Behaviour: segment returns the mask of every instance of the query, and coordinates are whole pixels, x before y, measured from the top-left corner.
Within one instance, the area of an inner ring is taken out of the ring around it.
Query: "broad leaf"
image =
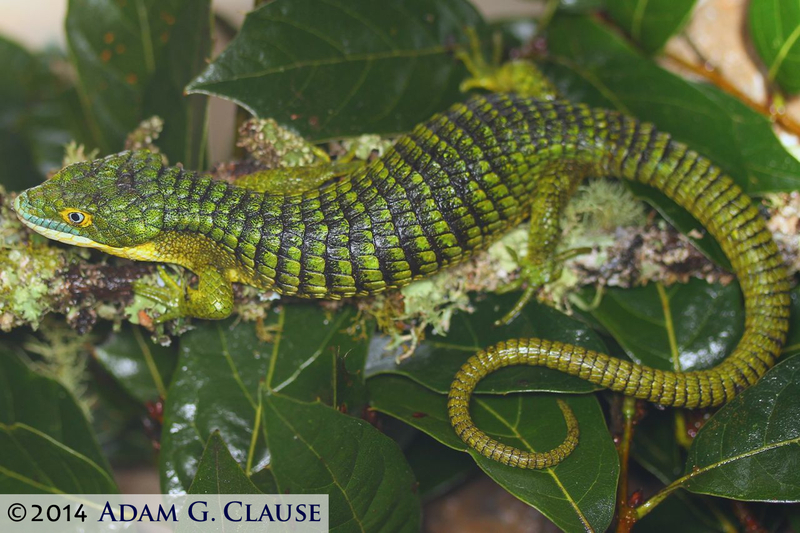
[[[648,53],[654,53],[661,49],[670,37],[679,31],[688,20],[697,0],[613,0],[606,3],[609,14],[642,49]]]
[[[644,419],[636,425],[631,449],[631,453],[635,460],[666,486],[682,474],[685,463],[685,452],[680,446],[676,439],[676,410],[658,410],[650,407]]]
[[[792,357],[778,364],[756,383],[727,404],[702,427],[689,450],[683,486],[692,492],[743,500],[796,502],[800,500],[800,426],[797,422],[800,418],[800,357]]]
[[[85,456],[66,446],[44,433],[25,424],[17,423],[11,425],[0,423],[0,494],[54,493],[83,494],[98,494],[117,493],[118,489],[107,471]]]
[[[416,436],[409,446],[404,449],[405,456],[414,473],[418,483],[420,497],[426,502],[444,494],[462,482],[477,471],[475,464],[469,455],[451,449],[425,434],[417,431]]]
[[[161,398],[166,398],[166,388],[169,384],[176,362],[175,350],[152,342],[137,326],[123,326],[122,331],[114,333],[103,343],[95,347],[94,352],[95,357],[116,380],[121,388],[141,403],[154,402]]]
[[[20,190],[38,183],[45,177],[37,165],[37,159],[28,126],[33,108],[41,96],[41,89],[45,84],[41,66],[35,56],[14,42],[0,38],[0,63],[4,66],[0,73],[0,183],[8,190]]]
[[[465,76],[465,68],[453,56],[454,45],[466,42],[465,27],[471,27],[483,34],[484,22],[467,0],[408,0],[389,0],[378,2],[371,0],[278,0],[265,4],[248,14],[241,31],[229,46],[187,89],[191,93],[203,93],[233,100],[258,117],[272,117],[312,140],[372,133],[391,134],[405,131],[462,98],[457,86]]]
[[[770,81],[776,81],[786,90],[792,93],[800,92],[800,6],[797,2],[777,0],[751,0],[749,4],[749,29],[755,49],[764,61]]]
[[[187,489],[195,475],[198,460],[210,435],[218,429],[232,455],[248,475],[261,470],[270,462],[262,428],[254,434],[259,425],[259,384],[263,383],[267,388],[308,402],[318,399],[340,408],[345,402],[350,410],[361,412],[358,398],[363,398],[362,373],[369,339],[359,337],[361,330],[352,329],[355,313],[350,307],[330,316],[316,304],[283,305],[279,311],[271,312],[263,327],[272,337],[272,342],[259,341],[255,324],[234,321],[206,322],[180,338],[180,352],[176,375],[168,391],[161,455],[162,486],[165,491],[179,492]],[[349,374],[342,376],[340,362],[342,358]],[[339,384],[339,379],[347,379],[349,386]]]
[[[271,467],[280,493],[328,493],[330,509],[330,527],[332,532],[387,531],[418,531],[421,524],[421,509],[413,473],[396,443],[364,421],[341,413],[320,403],[305,403],[277,394],[264,393],[263,398],[263,421],[272,458]]]
[[[183,88],[202,68],[210,52],[210,0],[144,0],[125,2],[113,0],[70,0],[66,23],[68,41],[73,63],[77,69],[84,110],[92,123],[94,144],[104,153],[121,151],[126,135],[145,119],[157,114],[165,121],[165,128],[157,144],[173,163],[182,162],[189,168],[199,168],[203,160],[202,148],[205,125],[205,98],[196,96],[188,98],[183,95]]]
[[[83,412],[70,392],[62,385],[53,379],[41,376],[26,367],[14,354],[7,350],[2,350],[0,356],[0,422],[9,428],[21,425],[41,433],[90,461],[109,474],[111,469],[101,451]],[[23,460],[17,456],[16,460]]]
[[[371,348],[367,374],[391,373],[406,376],[439,393],[447,393],[458,369],[476,352],[508,339],[534,337],[571,343],[605,353],[606,348],[598,334],[585,324],[544,304],[530,303],[510,325],[497,327],[492,324],[511,308],[520,296],[517,292],[504,295],[486,295],[475,303],[475,313],[460,312],[454,316],[447,336],[437,336],[430,332],[411,357],[397,365],[392,355],[384,350],[387,339],[376,337]],[[568,392],[589,392],[599,389],[592,384],[561,372],[545,368],[517,366],[500,370],[481,381],[477,392],[502,394],[529,391]]]
[[[219,433],[215,432],[209,438],[197,468],[197,472],[187,494],[259,494],[260,492],[247,476],[230,453]]]
[[[535,507],[565,531],[578,531],[591,528],[600,532],[607,528],[613,515],[616,488],[619,471],[618,457],[596,398],[592,395],[560,396],[573,410],[580,426],[580,442],[574,452],[556,467],[543,470],[528,470],[509,467],[470,451],[480,468],[517,498]],[[506,396],[475,395],[471,411],[476,424],[491,436],[505,443],[530,451],[546,451],[560,444],[566,433],[566,426],[554,395],[538,394],[515,394]],[[371,377],[368,382],[374,408],[399,419],[423,431],[453,449],[466,451],[467,447],[459,438],[450,424],[447,414],[447,397],[435,393],[404,377],[393,375]]]
[[[591,313],[614,337],[634,361],[659,369],[685,371],[709,368],[729,355],[740,340],[744,325],[744,312],[741,293],[737,284],[721,285],[708,283],[697,278],[685,284],[674,284],[666,288],[659,283],[628,289],[613,288],[605,291],[600,305]]]

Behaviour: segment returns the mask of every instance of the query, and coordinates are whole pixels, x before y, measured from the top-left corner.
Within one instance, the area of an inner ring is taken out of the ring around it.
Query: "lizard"
[[[694,408],[720,405],[757,380],[775,363],[788,332],[790,282],[778,249],[757,208],[737,184],[707,158],[648,123],[620,113],[564,100],[531,62],[521,60],[492,66],[465,58],[473,76],[463,87],[491,90],[458,103],[400,137],[384,155],[369,163],[339,162],[261,172],[230,183],[178,167],[164,166],[160,156],[144,151],[122,153],[65,167],[49,180],[16,196],[14,208],[22,223],[51,239],[131,259],[176,264],[197,274],[197,287],[180,285],[161,269],[164,286],[136,284],[135,291],[167,307],[158,323],[181,317],[224,319],[233,311],[232,282],[306,298],[338,299],[371,295],[400,287],[463,261],[495,241],[506,231],[530,217],[528,252],[520,261],[520,278],[507,289],[522,289],[522,296],[501,322],[511,321],[542,286],[558,278],[566,253],[557,254],[560,213],[584,176],[610,176],[639,182],[658,189],[693,215],[720,244],[741,284],[746,314],[744,335],[732,353],[714,368],[690,372],[662,371],[568,344],[533,338],[508,340],[473,354],[458,371],[449,392],[448,414],[458,436],[476,452],[510,466],[539,469],[555,466],[577,447],[580,431],[570,406],[558,399],[568,433],[561,444],[546,452],[525,451],[497,442],[474,425],[469,412],[470,397],[479,381],[494,370],[515,364],[554,368],[623,394],[667,406]]]

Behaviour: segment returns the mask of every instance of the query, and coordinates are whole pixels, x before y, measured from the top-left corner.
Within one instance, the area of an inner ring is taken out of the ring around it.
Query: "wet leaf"
[[[647,53],[654,53],[661,49],[670,37],[679,31],[689,19],[696,0],[614,0],[607,2],[607,10],[612,19]]]
[[[792,357],[777,364],[755,384],[730,401],[703,426],[694,440],[686,463],[684,487],[692,492],[742,500],[795,502],[800,501],[800,428],[796,421],[800,418],[800,357]]]
[[[209,438],[197,468],[197,472],[187,494],[259,494],[260,492],[247,476],[232,456],[218,432],[214,432]]]
[[[530,470],[508,467],[470,451],[478,466],[514,496],[535,507],[565,531],[578,531],[590,528],[600,531],[607,529],[613,515],[616,486],[619,473],[618,457],[596,397],[592,395],[558,396],[568,403],[577,417],[581,432],[579,445],[570,456],[554,468],[543,470]],[[525,450],[546,451],[560,444],[566,433],[566,426],[554,395],[540,394],[513,394],[505,396],[475,395],[471,411],[476,425],[495,438]],[[467,446],[459,439],[448,420],[446,396],[433,392],[406,378],[395,375],[378,375],[367,380],[373,406],[377,410],[395,417],[419,429],[453,449],[465,451]]]
[[[0,61],[3,65],[0,75],[0,183],[9,190],[20,190],[38,183],[44,178],[38,167],[32,144],[28,135],[26,124],[31,112],[31,106],[35,103],[41,76],[40,66],[35,56],[16,43],[0,37]]]
[[[423,433],[417,432],[416,437],[404,451],[407,460],[413,471],[419,485],[419,493],[424,503],[442,495],[462,482],[477,471],[475,464],[469,455],[455,451]]]
[[[180,351],[176,375],[168,391],[161,455],[161,476],[163,490],[173,492],[186,490],[194,478],[199,458],[210,435],[218,430],[235,460],[250,474],[262,470],[269,462],[270,457],[263,434],[263,427],[259,428],[260,412],[258,389],[260,384],[289,396],[310,401],[318,399],[338,407],[345,403],[359,413],[361,408],[351,391],[362,387],[362,371],[369,339],[358,329],[350,334],[346,330],[353,326],[354,310],[347,308],[331,316],[314,304],[284,305],[279,311],[272,312],[264,324],[265,333],[272,335],[272,342],[259,341],[255,324],[234,321],[206,322],[180,338]],[[337,358],[344,358],[348,374],[341,377]],[[353,380],[352,386],[340,385],[339,379]]]
[[[615,337],[633,361],[664,370],[693,370],[711,367],[729,355],[740,340],[744,324],[744,312],[741,292],[736,284],[726,286],[711,284],[699,279],[692,279],[687,283],[665,287],[659,283],[628,289],[611,288],[606,291],[600,304],[591,314]]]
[[[187,89],[190,93],[203,93],[233,100],[258,117],[272,117],[311,140],[317,140],[368,133],[392,134],[405,131],[462,98],[457,86],[465,76],[465,69],[452,55],[454,44],[466,42],[464,27],[474,27],[480,34],[485,31],[483,20],[468,1],[462,0],[420,0],[375,2],[371,0],[279,0],[265,4],[248,14],[241,31],[229,46]]]
[[[631,453],[635,460],[664,484],[668,484],[680,476],[683,471],[685,463],[685,451],[681,448],[676,439],[676,410],[667,410],[661,411],[650,407],[645,418],[636,425],[631,449]]]
[[[174,349],[156,344],[136,326],[127,325],[119,332],[115,332],[103,343],[95,347],[94,356],[117,381],[120,387],[141,403],[155,402],[160,398],[165,398],[176,362],[177,355]]]
[[[327,493],[329,497],[331,531],[338,532],[360,531],[418,531],[421,525],[421,510],[414,475],[396,443],[362,420],[348,416],[318,402],[312,403],[301,402],[282,395],[264,393],[263,398],[263,421],[272,458],[272,470],[280,493]]]
[[[67,35],[72,61],[77,70],[84,111],[92,123],[94,144],[104,153],[121,151],[126,135],[145,119],[157,114],[165,121],[165,128],[157,144],[173,163],[182,162],[189,168],[202,167],[206,101],[202,96],[184,97],[183,88],[203,67],[210,52],[210,0],[143,0],[135,2],[118,2],[114,0],[70,0],[66,22]]]
[[[457,371],[471,355],[498,342],[516,338],[537,337],[571,343],[605,353],[606,348],[598,334],[585,324],[544,304],[532,303],[508,326],[494,327],[494,321],[501,317],[512,307],[519,297],[518,293],[486,295],[474,303],[475,313],[460,312],[453,317],[450,329],[446,336],[437,336],[430,332],[411,357],[399,364],[395,363],[394,354],[385,352],[386,338],[376,337],[370,349],[370,360],[367,367],[367,376],[389,373],[406,376],[439,393],[447,393]],[[570,392],[590,392],[599,388],[590,383],[554,370],[543,368],[519,366],[500,370],[484,379],[478,387],[479,392],[500,394],[529,391]]]
[[[776,0],[750,0],[748,17],[750,34],[755,48],[765,64],[769,81],[776,81],[787,91],[793,93],[800,92],[800,6],[796,2]]]
[[[118,492],[116,485],[107,471],[85,456],[57,441],[43,432],[22,423],[6,424],[0,422],[0,493],[7,494],[54,493],[81,494],[105,494]]]
[[[16,355],[7,350],[1,350],[0,358],[0,422],[7,430],[7,435],[12,436],[19,432],[26,438],[47,449],[50,441],[60,444],[73,455],[77,455],[109,474],[111,470],[97,443],[84,413],[72,395],[63,385],[52,379],[39,375],[25,366]],[[23,461],[23,457],[16,456],[7,458],[11,461]]]

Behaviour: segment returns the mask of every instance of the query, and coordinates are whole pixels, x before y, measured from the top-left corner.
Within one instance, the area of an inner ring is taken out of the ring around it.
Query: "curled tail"
[[[598,110],[591,113],[594,124],[589,142],[597,151],[595,170],[602,174],[638,181],[656,188],[690,212],[721,245],[740,283],[745,302],[745,332],[731,355],[712,369],[688,372],[664,371],[633,363],[572,345],[538,339],[519,339],[507,341],[486,349],[471,357],[458,372],[450,390],[448,408],[451,422],[462,440],[485,456],[513,466],[540,468],[553,466],[571,452],[577,436],[577,426],[568,407],[562,406],[567,419],[568,435],[564,443],[550,452],[531,453],[506,446],[492,439],[475,426],[469,415],[469,398],[480,379],[499,368],[517,364],[548,367],[573,375],[618,392],[662,405],[694,408],[720,405],[732,399],[735,394],[754,383],[775,363],[787,335],[790,303],[790,281],[779,251],[756,207],[740,187],[707,159],[646,124],[616,113]]]

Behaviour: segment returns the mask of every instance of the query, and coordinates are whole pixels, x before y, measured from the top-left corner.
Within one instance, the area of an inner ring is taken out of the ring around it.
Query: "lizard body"
[[[757,209],[739,187],[710,161],[647,124],[613,111],[593,109],[581,104],[500,93],[472,98],[436,116],[399,139],[393,148],[374,162],[335,176],[325,173],[313,187],[287,195],[268,185],[230,184],[178,168],[163,167],[159,156],[145,152],[124,153],[67,167],[49,181],[18,196],[14,207],[25,224],[49,237],[135,259],[175,263],[198,274],[198,287],[140,288],[143,293],[174,307],[165,317],[223,318],[232,312],[232,281],[301,297],[336,299],[373,294],[405,285],[468,258],[530,215],[531,225],[528,257],[522,261],[522,280],[528,285],[519,309],[534,289],[558,276],[556,252],[560,211],[585,175],[621,177],[654,186],[693,214],[721,244],[741,284],[746,306],[745,334],[732,354],[713,369],[683,373],[649,368],[571,345],[537,339],[513,339],[481,351],[466,362],[452,384],[448,408],[452,423],[463,440],[482,454],[512,466],[543,468],[559,463],[578,443],[578,426],[567,405],[560,403],[567,422],[567,439],[550,452],[530,453],[495,442],[472,423],[468,408],[471,393],[482,376],[513,363],[552,367],[628,395],[665,405],[700,407],[723,404],[762,376],[779,355],[789,324],[789,279],[778,250]]]

